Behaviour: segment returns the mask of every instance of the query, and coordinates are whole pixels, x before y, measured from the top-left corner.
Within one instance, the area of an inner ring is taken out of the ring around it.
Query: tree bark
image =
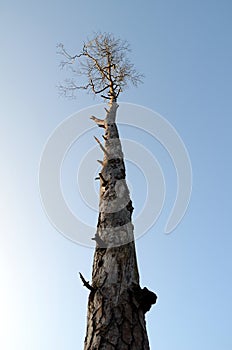
[[[125,178],[125,168],[122,149],[116,124],[116,114],[118,106],[116,102],[111,102],[106,113],[106,118],[102,120],[92,117],[97,124],[105,129],[104,140],[104,147],[97,138],[104,155],[101,171],[99,175],[100,183],[100,192],[99,215],[96,233],[94,239],[96,243],[93,265],[91,290],[88,303],[87,330],[85,341],[84,350],[149,350],[149,345],[146,327],[145,314],[156,301],[157,296],[146,288],[141,288],[139,284],[139,277],[134,240],[133,227],[131,220],[133,208]]]

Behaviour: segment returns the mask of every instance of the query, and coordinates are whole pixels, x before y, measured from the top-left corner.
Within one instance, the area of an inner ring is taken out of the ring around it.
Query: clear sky
[[[136,243],[142,286],[146,286],[157,293],[159,297],[157,305],[146,315],[151,349],[161,350],[232,349],[231,328],[231,277],[232,273],[231,256],[231,137],[232,33],[231,20],[232,4],[230,0],[187,0],[123,1],[111,2],[103,0],[97,1],[23,1],[0,0],[1,71],[1,115],[0,141],[1,147],[1,183],[0,280],[0,348],[6,350],[71,350],[82,348],[85,334],[88,291],[82,287],[77,275],[80,270],[88,280],[91,275],[93,250],[73,243],[62,236],[50,223],[41,206],[38,183],[39,160],[46,141],[57,125],[70,115],[99,101],[93,101],[89,95],[80,94],[78,99],[70,101],[58,97],[56,85],[63,76],[58,67],[56,44],[61,41],[71,50],[78,49],[87,36],[97,30],[108,31],[128,40],[132,48],[132,58],[138,69],[145,74],[144,84],[136,89],[132,88],[122,95],[121,101],[139,104],[157,111],[173,125],[181,136],[189,152],[193,170],[193,189],[191,201],[186,215],[176,230],[167,236],[162,232],[175,196],[175,173],[167,156],[157,144],[151,150],[157,157],[165,173],[167,184],[167,197],[164,209],[156,225]],[[133,188],[135,208],[140,208],[143,197],[142,187],[136,186],[142,177],[133,180],[128,163],[128,180]],[[68,166],[72,183],[77,166],[74,156]],[[123,129],[123,137],[130,137],[130,130]],[[95,145],[90,134],[90,144]],[[85,215],[85,209],[79,215]]]

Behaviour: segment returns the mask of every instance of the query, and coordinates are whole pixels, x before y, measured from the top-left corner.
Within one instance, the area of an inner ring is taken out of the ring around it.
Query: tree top
[[[70,69],[72,74],[72,79],[66,79],[63,84],[58,85],[61,94],[68,97],[76,97],[76,91],[81,89],[86,91],[95,95],[100,95],[103,99],[107,99],[111,102],[116,102],[119,94],[125,90],[130,84],[136,86],[142,82],[143,75],[137,72],[134,66],[127,56],[130,51],[129,45],[127,41],[116,38],[112,33],[96,33],[92,39],[88,39],[84,44],[80,52],[73,55],[68,52],[62,43],[57,45],[57,53],[62,56],[60,67]]]

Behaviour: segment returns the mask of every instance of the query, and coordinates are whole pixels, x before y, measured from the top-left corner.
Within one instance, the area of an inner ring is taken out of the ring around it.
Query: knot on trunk
[[[148,311],[149,311],[152,305],[156,303],[157,299],[157,295],[153,292],[148,289],[149,288],[144,287],[143,290],[139,285],[135,285],[131,288],[131,292],[135,303],[138,308],[141,308],[144,313],[144,314]]]

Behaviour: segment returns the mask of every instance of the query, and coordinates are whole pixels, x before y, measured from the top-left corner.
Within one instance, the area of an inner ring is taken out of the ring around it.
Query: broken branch
[[[101,119],[94,117],[96,116],[91,116],[90,119],[91,119],[100,127],[105,128],[105,121]]]
[[[101,239],[98,233],[96,233],[94,238],[91,239],[95,241],[96,241],[96,242],[100,248],[106,248],[107,246],[105,242]]]
[[[103,175],[100,173],[99,174],[99,175],[102,181],[102,185],[105,187],[108,183],[108,181],[104,179]]]
[[[95,139],[104,153],[105,153],[107,157],[109,156],[108,152],[106,150],[97,137],[94,136]]]
[[[80,278],[83,283],[83,287],[84,286],[91,291],[92,291],[96,290],[89,284],[89,281],[86,281],[82,274],[79,272]]]

